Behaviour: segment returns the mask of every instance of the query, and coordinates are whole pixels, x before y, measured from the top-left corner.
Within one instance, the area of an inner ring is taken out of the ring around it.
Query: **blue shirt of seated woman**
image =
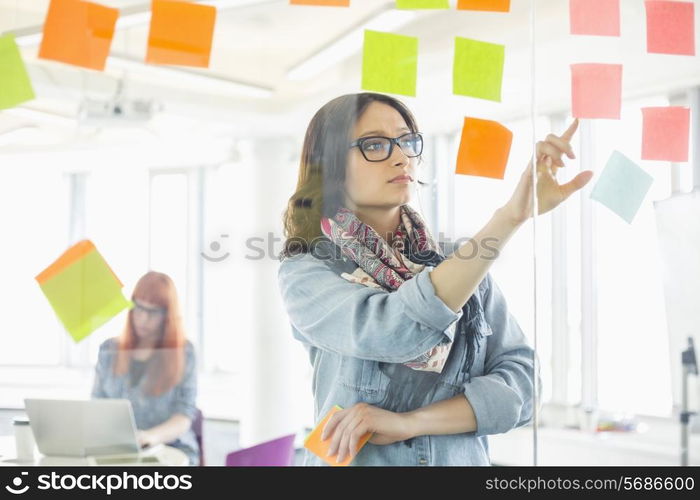
[[[177,296],[173,282],[167,275],[150,271],[137,282],[132,298],[135,307],[129,312],[126,327],[120,337],[106,340],[100,346],[92,394],[92,398],[120,398],[129,399],[132,405],[140,443],[153,445],[163,443],[176,447],[186,453],[190,464],[199,465],[199,446],[191,426],[197,412],[196,403],[197,386],[195,353],[192,344],[186,339],[179,311]]]

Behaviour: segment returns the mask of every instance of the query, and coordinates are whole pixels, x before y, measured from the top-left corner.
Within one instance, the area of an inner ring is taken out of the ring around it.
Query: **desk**
[[[15,460],[16,454],[14,436],[0,436],[0,466],[26,466],[30,465],[47,466],[86,466],[90,465],[88,459],[84,457],[44,456],[37,452],[36,459],[33,463],[23,462],[19,462]],[[187,456],[183,451],[167,445],[161,447],[154,452],[161,462],[158,466],[186,466],[190,463]],[[128,462],[119,465],[129,466]]]

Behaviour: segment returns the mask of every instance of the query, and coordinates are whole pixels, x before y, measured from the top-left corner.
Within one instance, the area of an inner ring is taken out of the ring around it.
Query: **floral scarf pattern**
[[[400,207],[400,222],[390,245],[370,226],[360,221],[352,211],[344,207],[340,207],[333,218],[321,217],[321,231],[349,258],[358,264],[358,268],[351,274],[342,272],[342,277],[348,281],[393,292],[424,269],[425,265],[414,263],[403,253],[406,237],[411,240],[412,248],[416,248],[419,252],[430,251],[443,255],[427,228],[421,216],[409,205],[405,204]],[[419,357],[403,364],[415,370],[429,371],[441,373],[450,352],[452,342],[447,339]],[[452,322],[449,328],[454,330],[456,322]]]

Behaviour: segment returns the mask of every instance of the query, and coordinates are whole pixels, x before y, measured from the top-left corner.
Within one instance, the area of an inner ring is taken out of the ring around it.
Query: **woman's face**
[[[132,314],[132,318],[134,330],[137,337],[142,340],[153,340],[158,338],[162,332],[166,310],[148,302],[134,298],[134,306]]]
[[[410,201],[411,192],[416,184],[415,168],[418,158],[410,158],[394,143],[392,154],[385,161],[371,162],[365,159],[359,147],[349,148],[345,184],[346,194],[345,199],[346,207],[352,210],[363,207],[390,208],[402,205]],[[365,110],[354,126],[348,144],[364,136],[381,136],[395,138],[411,131],[400,113],[390,105],[374,101]],[[407,183],[391,182],[393,178],[401,175],[407,175],[411,177]]]

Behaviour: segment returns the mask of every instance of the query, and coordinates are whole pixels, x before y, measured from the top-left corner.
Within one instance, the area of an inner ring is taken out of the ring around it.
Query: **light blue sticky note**
[[[610,209],[626,221],[631,224],[653,182],[653,177],[624,155],[614,150],[610,157],[590,195],[591,199],[598,201]]]

